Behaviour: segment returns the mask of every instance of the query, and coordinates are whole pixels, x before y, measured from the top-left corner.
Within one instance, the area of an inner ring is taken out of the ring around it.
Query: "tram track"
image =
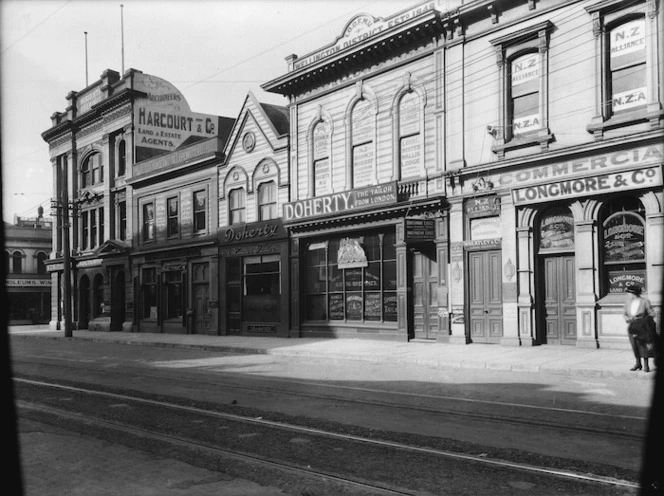
[[[186,418],[205,418],[262,428],[270,432],[288,432],[288,435],[307,436],[313,439],[326,439],[341,443],[364,446],[374,450],[391,450],[400,452],[399,457],[417,456],[475,464],[481,466],[564,480],[621,488],[634,489],[639,487],[631,481],[528,464],[508,461],[401,443],[330,431],[283,422],[174,403],[167,401],[138,397],[128,394],[107,392],[49,382],[15,378],[16,383],[77,396],[80,401],[66,403],[79,405],[91,399],[151,408],[164,412],[168,411],[171,417],[176,412]],[[347,485],[376,494],[403,495],[421,494],[421,492],[402,488],[392,484],[378,483],[346,475],[333,470],[326,470],[274,458],[214,444],[195,437],[185,437],[143,426],[131,425],[117,418],[102,418],[98,415],[77,412],[57,406],[38,404],[33,401],[19,399],[16,404],[21,409],[71,419],[128,434],[151,438],[160,442],[174,443],[189,449],[204,450],[211,454],[234,457],[248,462],[262,464],[271,468],[290,472],[304,477],[325,478],[337,484]],[[349,451],[360,450],[356,448]]]
[[[396,408],[418,414],[425,413],[452,417],[466,421],[473,420],[495,424],[507,424],[559,432],[564,431],[573,434],[585,434],[639,441],[643,440],[644,432],[639,430],[632,431],[611,429],[610,424],[618,424],[625,428],[626,423],[631,422],[644,426],[648,418],[630,415],[624,415],[565,408],[553,407],[444,395],[436,395],[341,385],[310,381],[305,382],[289,379],[261,379],[285,387],[260,386],[244,384],[217,379],[213,381],[179,377],[177,381],[200,385],[206,385],[260,394],[288,395],[298,398],[304,398],[376,407]],[[48,362],[48,366],[66,369],[90,371],[87,365],[57,364]],[[410,399],[440,403],[445,403],[448,407],[419,405],[406,401]],[[129,376],[128,370],[104,369],[104,373],[120,377]],[[151,377],[157,380],[160,376],[156,374],[150,374],[148,369],[141,368],[140,372],[143,377]],[[25,363],[43,366],[43,362],[15,359],[15,364]],[[552,420],[551,414],[564,414],[567,421],[563,423],[558,419]],[[328,394],[311,391],[314,387],[333,392]],[[394,399],[369,399],[368,395],[377,395]],[[476,407],[482,407],[491,413],[480,413]],[[350,392],[361,395],[351,397],[342,394]],[[461,406],[453,408],[448,405],[456,404]],[[533,412],[542,417],[535,417]],[[473,411],[467,408],[473,406]]]

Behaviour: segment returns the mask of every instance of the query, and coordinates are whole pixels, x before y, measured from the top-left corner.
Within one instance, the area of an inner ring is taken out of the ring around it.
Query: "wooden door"
[[[556,344],[576,344],[576,311],[575,288],[575,267],[573,255],[561,255],[542,258],[542,279],[541,302],[539,306],[541,315],[539,320],[543,327],[540,339],[541,343]]]
[[[434,253],[433,257],[423,253],[416,252],[412,254],[412,265],[413,309],[413,336],[417,339],[435,339],[439,331],[438,302],[437,298],[438,278],[438,266]]]
[[[501,264],[501,252],[497,250],[468,252],[468,313],[470,337],[472,342],[487,343],[499,343],[503,335],[503,310]]]
[[[123,323],[125,319],[125,275],[124,271],[120,270],[115,274],[111,287],[111,318],[110,327],[111,331],[121,331]]]
[[[206,334],[209,329],[208,303],[209,299],[209,285],[206,281],[205,283],[198,283],[193,285],[193,299],[194,321],[193,333],[202,334]]]

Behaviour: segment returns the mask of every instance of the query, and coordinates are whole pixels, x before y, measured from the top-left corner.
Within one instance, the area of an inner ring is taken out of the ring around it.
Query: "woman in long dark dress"
[[[643,369],[646,373],[650,371],[648,359],[655,356],[656,337],[657,338],[654,319],[655,313],[653,308],[649,300],[641,296],[641,288],[638,286],[630,286],[625,290],[629,297],[624,306],[624,316],[625,320],[628,324],[628,335],[636,360],[636,364],[629,370],[634,371]],[[641,366],[641,358],[645,362]]]

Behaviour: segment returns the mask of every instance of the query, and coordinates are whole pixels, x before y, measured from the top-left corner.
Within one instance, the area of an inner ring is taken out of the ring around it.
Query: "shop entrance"
[[[90,310],[89,306],[90,298],[90,284],[88,276],[83,275],[79,282],[79,294],[78,317],[78,322],[77,329],[87,329],[90,317]]]
[[[544,256],[541,260],[541,273],[543,277],[540,277],[539,306],[540,324],[539,339],[542,344],[576,344],[575,267],[573,255]]]
[[[435,339],[439,331],[438,300],[437,294],[438,282],[438,265],[434,248],[430,250],[416,251],[411,252],[411,268],[413,295],[413,337],[417,339]]]
[[[110,331],[121,331],[123,323],[125,319],[125,274],[123,270],[118,270],[115,274],[111,287],[111,314]]]
[[[501,250],[491,250],[489,251],[468,251],[468,314],[470,337],[472,342],[485,343],[499,343],[503,335],[503,310],[502,291]]]

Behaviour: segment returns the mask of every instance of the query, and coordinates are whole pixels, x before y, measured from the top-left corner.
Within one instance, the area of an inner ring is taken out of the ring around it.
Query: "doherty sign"
[[[397,182],[393,182],[339,193],[301,200],[285,204],[283,208],[283,217],[286,222],[310,218],[345,213],[368,208],[397,203]]]

